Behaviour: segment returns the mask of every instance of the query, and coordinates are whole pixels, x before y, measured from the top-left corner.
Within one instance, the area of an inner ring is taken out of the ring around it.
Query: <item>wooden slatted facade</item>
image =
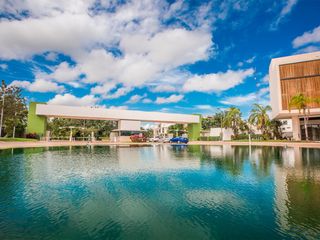
[[[297,63],[280,65],[279,67],[281,88],[282,98],[282,106],[283,110],[288,110],[289,100],[294,96],[302,92],[306,96],[312,98],[320,98],[320,60],[315,60],[311,61]],[[310,108],[320,108],[320,105],[315,103],[310,103]]]

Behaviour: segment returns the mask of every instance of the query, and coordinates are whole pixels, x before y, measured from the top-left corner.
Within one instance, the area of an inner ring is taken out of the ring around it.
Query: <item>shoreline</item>
[[[72,142],[68,141],[52,141],[22,142],[0,142],[0,149],[23,148],[48,147],[71,146],[84,146],[88,145],[99,146],[119,146],[142,145],[152,145],[169,144],[167,143],[151,143],[147,142],[147,143],[119,142],[115,143],[111,142],[95,141],[97,142],[75,141]],[[312,148],[320,148],[320,142],[275,142],[271,141],[261,142],[251,142],[251,144],[248,142],[224,141],[192,141],[187,144],[190,145],[208,145],[215,146],[213,145],[220,146],[224,145],[241,146],[264,146],[287,147],[291,147]]]

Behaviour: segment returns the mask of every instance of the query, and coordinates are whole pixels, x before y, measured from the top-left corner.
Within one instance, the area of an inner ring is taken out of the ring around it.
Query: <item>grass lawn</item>
[[[39,141],[35,139],[23,138],[9,138],[1,137],[0,139],[0,143],[1,141],[4,142],[30,142]]]

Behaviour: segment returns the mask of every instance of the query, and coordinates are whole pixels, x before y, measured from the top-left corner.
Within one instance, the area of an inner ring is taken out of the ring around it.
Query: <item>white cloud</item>
[[[12,20],[14,21],[2,20],[0,23],[1,38],[0,39],[0,57],[4,59],[23,59],[28,58],[36,54],[41,54],[49,51],[60,52],[71,56],[75,56],[82,52],[84,49],[92,47],[92,44],[99,43],[106,41],[106,36],[105,32],[107,27],[107,22],[104,27],[98,18],[99,17],[91,17],[86,14],[60,14],[53,17],[33,18],[29,18],[21,20]],[[38,35],[40,31],[42,35]]]
[[[63,62],[54,68],[52,73],[39,72],[36,72],[36,78],[40,78],[48,80],[55,81],[61,83],[66,83],[71,84],[76,82],[81,74],[78,68],[70,66],[67,62]]]
[[[129,108],[126,106],[111,106],[108,108],[112,109],[125,110]]]
[[[176,88],[175,87],[171,85],[161,84],[162,85],[158,84],[160,85],[155,86],[157,87],[151,88],[152,93],[153,92],[172,92],[176,91]]]
[[[144,97],[145,99],[146,95],[147,94],[141,95],[135,94],[137,95],[132,95],[128,101],[125,103],[131,103],[129,104],[140,102]]]
[[[91,89],[91,94],[99,94],[104,95],[108,93],[110,91],[116,86],[114,85],[116,84],[108,82],[110,83],[104,83],[103,85],[99,85],[92,88]]]
[[[26,89],[31,85],[31,82],[27,81],[25,81],[15,80],[11,82],[9,86],[14,86]]]
[[[7,70],[8,69],[8,65],[6,64],[0,64],[0,69],[3,70]]]
[[[252,64],[254,61],[256,57],[257,56],[254,56],[242,62],[241,61],[237,63],[238,68],[239,67],[242,67],[245,63],[248,64]]]
[[[225,105],[242,106],[243,106],[254,103],[258,103],[266,105],[267,103],[268,105],[268,100],[269,96],[268,95],[269,91],[269,87],[265,87],[260,89],[258,90],[260,91],[251,93],[245,95],[241,95],[229,97],[227,97],[219,102]]]
[[[56,61],[58,58],[58,54],[54,52],[49,52],[49,53],[45,55],[45,59],[48,61]]]
[[[297,51],[296,54],[310,53],[313,52],[320,51],[320,46],[309,46],[302,48]]]
[[[258,88],[259,87],[264,85],[268,85],[269,83],[269,74],[267,74],[256,84]]]
[[[184,97],[183,95],[179,95],[174,94],[170,95],[170,96],[166,98],[167,97],[157,97],[157,99],[155,101],[156,104],[162,104],[171,103],[175,103],[181,101]]]
[[[294,39],[292,43],[294,48],[297,48],[308,44],[315,43],[319,43],[320,41],[320,26],[317,27],[310,31],[306,32]]]
[[[62,95],[61,94],[57,94],[54,98],[48,101],[48,104],[60,105],[75,106],[94,106],[97,104],[98,100],[98,98],[97,98],[92,95],[86,95],[82,97],[77,97],[71,94],[67,93]]]
[[[236,96],[232,97],[228,97],[221,101],[219,102],[226,105],[232,105],[239,106],[248,104],[248,102],[252,102],[253,101],[257,98],[255,93],[249,93],[251,94]]]
[[[188,92],[194,91],[203,92],[219,92],[227,90],[236,86],[242,83],[248,77],[253,75],[254,71],[252,68],[245,70],[236,70],[238,71],[229,70],[224,73],[215,73],[204,75],[197,75],[192,77],[187,80],[183,87],[183,91]]]
[[[30,92],[40,92],[44,93],[49,92],[62,92],[66,89],[62,86],[57,84],[57,83],[42,79],[37,79],[33,82],[25,81],[21,81],[17,80],[13,81],[10,85],[14,85],[15,86],[20,87],[29,91]]]
[[[24,12],[27,12],[34,17],[53,16],[57,15],[63,12],[78,13],[82,13],[86,12],[88,7],[93,3],[93,0],[67,0],[69,1],[61,0],[54,0],[56,1],[48,0],[40,0],[42,1],[34,0],[12,0],[8,1],[0,1],[0,9],[4,12],[10,13],[18,18],[26,17]]]
[[[286,0],[286,2],[282,9],[279,15],[275,21],[271,26],[270,29],[272,30],[276,30],[283,19],[289,14],[290,14],[295,5],[297,4],[298,0]]]
[[[144,98],[142,101],[142,103],[152,103],[152,100],[148,98]]]
[[[150,60],[159,64],[174,67],[188,63],[192,63],[201,60],[207,59],[209,55],[209,51],[212,44],[211,40],[211,36],[208,32],[194,31],[190,31],[183,29],[168,29],[170,30],[163,31],[154,36],[146,47],[149,48],[149,54]]]
[[[111,99],[118,98],[125,95],[131,91],[131,88],[123,87],[118,88],[115,92],[110,92],[104,95],[103,98],[106,99]]]
[[[35,72],[36,78],[66,84],[75,87],[86,85],[96,85],[91,90],[91,94],[100,94],[107,98],[115,98],[126,94],[137,87],[160,85],[155,91],[175,92],[176,86],[168,87],[168,83],[164,83],[168,75],[172,74],[171,79],[178,78],[180,67],[186,64],[190,64],[210,58],[214,44],[212,40],[210,25],[216,19],[210,17],[212,4],[204,4],[190,11],[186,11],[190,4],[180,1],[170,4],[164,1],[133,0],[122,4],[118,4],[112,1],[79,0],[57,1],[14,0],[0,3],[0,7],[4,12],[16,17],[9,19],[3,18],[0,24],[0,59],[29,59],[35,55],[43,54],[48,61],[59,61],[58,54],[62,54],[72,58],[73,65],[63,62],[52,68],[52,73],[42,72]],[[164,19],[168,22],[171,18],[177,20],[171,25],[163,24]],[[113,91],[118,86],[124,87]],[[162,84],[167,85],[160,89]],[[108,11],[109,6],[113,11]],[[24,16],[27,11],[28,16]]]
[[[212,110],[216,108],[210,105],[196,105],[195,107],[196,109],[205,110]]]
[[[249,64],[253,63],[256,58],[256,56],[254,56],[250,58],[245,61],[245,62]]]

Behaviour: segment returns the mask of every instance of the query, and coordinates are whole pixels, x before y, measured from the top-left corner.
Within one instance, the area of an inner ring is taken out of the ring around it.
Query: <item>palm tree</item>
[[[242,121],[241,116],[241,112],[239,108],[234,107],[230,107],[230,109],[228,110],[224,119],[224,123],[223,124],[225,128],[232,128],[235,137],[236,135],[237,137],[239,130],[240,124]]]
[[[292,97],[289,103],[289,110],[290,112],[292,108],[298,109],[300,115],[302,110],[304,119],[304,123],[306,139],[308,141],[309,139],[307,126],[308,116],[310,113],[310,109],[308,105],[308,104],[313,101],[308,97],[301,93]]]
[[[258,130],[261,130],[263,136],[267,136],[268,134],[268,127],[270,120],[268,113],[268,112],[272,110],[270,106],[269,105],[265,106],[264,106],[260,104],[253,104],[253,108],[249,117],[249,122],[257,127]]]

